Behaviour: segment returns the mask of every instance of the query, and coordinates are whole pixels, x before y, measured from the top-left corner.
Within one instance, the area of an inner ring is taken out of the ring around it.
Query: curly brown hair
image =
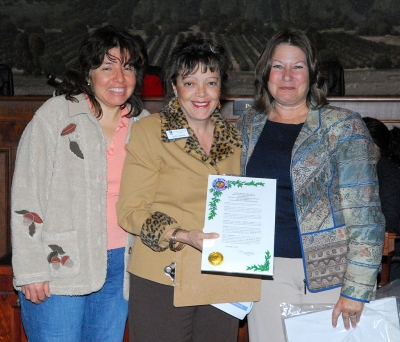
[[[111,60],[116,59],[108,53],[112,48],[119,48],[121,53],[122,61],[125,65],[129,65],[133,67],[135,71],[136,81],[135,91],[125,104],[120,107],[123,108],[130,103],[130,110],[127,116],[130,117],[139,115],[143,108],[142,102],[139,96],[143,81],[145,66],[145,61],[140,51],[140,44],[137,39],[125,30],[110,25],[95,30],[84,39],[80,45],[78,59],[73,67],[65,71],[62,82],[58,88],[57,94],[65,94],[67,99],[71,101],[77,101],[75,96],[82,93],[86,94],[89,98],[94,108],[97,119],[102,118],[102,108],[88,82],[88,79],[91,71],[101,66],[106,55]]]

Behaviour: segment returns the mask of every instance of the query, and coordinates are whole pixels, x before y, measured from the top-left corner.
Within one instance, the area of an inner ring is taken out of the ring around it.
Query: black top
[[[277,179],[276,209],[275,232],[274,256],[288,258],[302,258],[299,235],[294,208],[292,187],[290,175],[291,157],[292,149],[303,124],[286,124],[274,122],[267,120],[265,125],[247,165],[246,176],[252,177]]]

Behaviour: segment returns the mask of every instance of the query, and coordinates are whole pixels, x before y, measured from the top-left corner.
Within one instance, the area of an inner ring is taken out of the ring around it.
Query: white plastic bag
[[[363,342],[367,341],[380,342],[400,342],[400,334],[398,302],[396,297],[386,297],[384,298],[375,300],[365,305],[361,319],[356,328],[345,329],[343,322],[340,316],[336,329],[332,327],[332,316],[333,304],[321,304],[315,305],[305,304],[299,305],[284,303],[281,304],[282,317],[284,324],[287,342],[301,342],[309,340],[313,341],[336,342]]]

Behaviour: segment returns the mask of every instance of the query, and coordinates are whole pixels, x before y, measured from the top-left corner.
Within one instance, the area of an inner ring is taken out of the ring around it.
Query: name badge
[[[188,133],[187,129],[179,129],[175,130],[172,130],[166,131],[167,136],[169,140],[177,139],[181,138],[185,138],[189,137],[189,133]]]

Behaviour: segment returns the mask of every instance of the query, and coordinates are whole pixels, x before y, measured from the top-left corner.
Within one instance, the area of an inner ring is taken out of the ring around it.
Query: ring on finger
[[[350,320],[351,319],[355,319],[356,317],[356,313],[355,313],[351,315],[349,315]]]

